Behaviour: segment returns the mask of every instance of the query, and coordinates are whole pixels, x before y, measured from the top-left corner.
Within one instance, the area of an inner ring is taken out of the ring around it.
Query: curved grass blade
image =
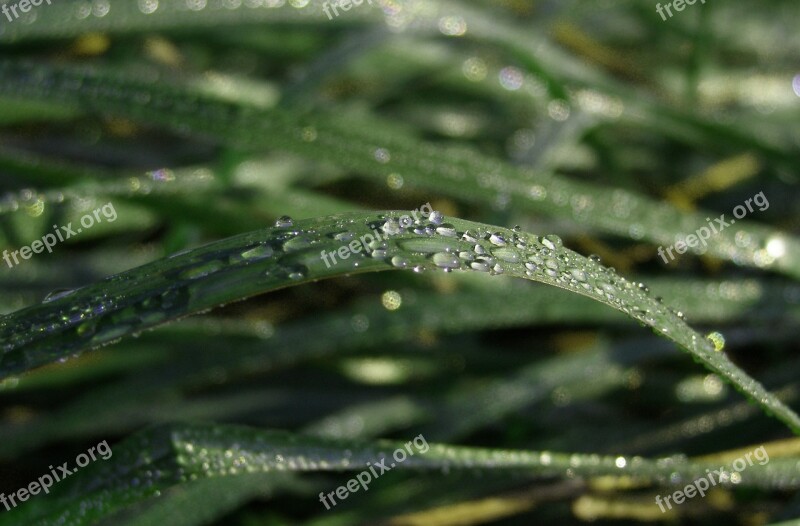
[[[274,228],[236,236],[111,277],[60,298],[0,318],[0,340],[2,347],[0,366],[3,378],[178,318],[260,293],[325,277],[396,268],[422,270],[468,270],[526,278],[558,287],[595,299],[624,313],[674,342],[794,430],[800,434],[800,417],[734,364],[667,307],[647,294],[643,285],[632,282],[564,247],[558,236],[537,236],[430,213],[431,223],[417,218],[409,227],[401,226],[402,212],[381,213],[354,213],[302,221],[280,220]],[[342,248],[351,255],[332,260],[330,254]]]

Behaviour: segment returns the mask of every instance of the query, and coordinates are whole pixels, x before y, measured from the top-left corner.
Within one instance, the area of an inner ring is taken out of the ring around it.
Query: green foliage
[[[122,3],[66,1],[35,7],[27,17],[0,26],[0,248],[11,254],[113,203],[114,216],[94,213],[94,224],[43,252],[0,263],[0,466],[0,492],[9,495],[105,439],[114,453],[0,515],[0,525],[256,525],[622,523],[689,519],[694,524],[783,524],[800,515],[797,499],[800,419],[790,406],[797,402],[800,241],[797,236],[798,96],[796,5],[785,1],[694,4],[666,21],[649,5],[628,0],[602,5],[578,2],[374,0],[327,17],[325,1],[144,0]],[[418,435],[431,447],[329,510],[318,499]],[[769,201],[671,261],[658,254],[760,193]],[[721,468],[720,486],[662,514],[654,500]],[[731,461],[764,444],[770,460],[737,473]]]

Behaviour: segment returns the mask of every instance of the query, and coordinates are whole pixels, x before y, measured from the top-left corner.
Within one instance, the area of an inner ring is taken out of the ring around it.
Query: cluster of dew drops
[[[657,297],[658,309],[654,312],[650,305],[635,305],[635,295],[625,294],[626,290],[649,294],[649,288],[642,283],[635,283],[617,275],[614,270],[601,266],[599,256],[589,256],[588,262],[580,261],[564,249],[562,241],[556,234],[541,237],[524,234],[517,225],[509,233],[477,228],[460,232],[451,224],[446,222],[442,212],[432,211],[427,218],[395,217],[383,217],[377,225],[366,225],[381,229],[384,239],[374,239],[360,255],[388,261],[393,267],[421,272],[430,268],[448,272],[455,270],[469,270],[496,275],[504,274],[507,265],[515,265],[529,277],[584,293],[603,300],[647,325],[656,325],[656,316],[669,312],[683,320],[684,314],[661,304],[662,299]],[[386,239],[408,233],[428,239],[441,241],[423,250],[408,237],[396,242],[405,252],[418,253],[431,261],[429,265],[413,264],[411,259],[401,254],[395,254]],[[305,248],[313,244],[296,230],[294,220],[288,216],[282,216],[273,223],[276,228],[288,230],[283,238],[285,249]],[[270,246],[258,246],[241,253],[243,260],[257,260],[271,257],[275,253]],[[295,265],[287,274],[291,280],[303,279],[309,274],[305,265]],[[717,331],[706,336],[717,352],[724,348],[724,337]],[[357,236],[351,230],[333,234],[333,238],[344,243],[352,241]],[[44,304],[72,294],[74,290],[59,290],[46,296]],[[193,278],[202,277],[205,273],[191,270]]]

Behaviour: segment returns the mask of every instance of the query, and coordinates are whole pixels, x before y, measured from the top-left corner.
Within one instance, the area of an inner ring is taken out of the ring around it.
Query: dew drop
[[[391,263],[394,267],[399,268],[406,268],[409,266],[410,262],[407,258],[400,256],[395,256],[391,258]]]
[[[570,271],[570,275],[576,280],[580,282],[586,282],[587,278],[587,277],[586,273],[582,270],[577,268]]]
[[[397,235],[402,233],[403,229],[398,221],[391,219],[385,222],[381,227],[382,231],[388,235]]]
[[[354,233],[347,231],[343,232],[341,232],[334,235],[334,239],[338,241],[346,243],[354,239],[355,235]]]
[[[446,270],[451,269],[456,269],[460,267],[460,260],[455,255],[451,253],[442,252],[438,252],[434,254],[432,259],[434,264],[438,267]]]
[[[470,263],[470,268],[477,271],[484,272],[488,272],[492,269],[491,268],[485,261],[474,261]]]
[[[312,245],[311,241],[305,236],[297,236],[285,242],[282,247],[285,252],[292,252],[307,248]]]
[[[555,250],[563,246],[563,243],[560,237],[556,235],[546,235],[542,240],[542,244],[546,247],[551,250]]]
[[[304,279],[307,275],[307,270],[305,266],[299,265],[295,265],[287,268],[287,274],[290,280],[299,280]]]
[[[48,303],[62,298],[70,295],[74,293],[76,289],[58,289],[51,292],[43,299],[42,303]]]
[[[260,245],[243,252],[242,251],[241,257],[248,261],[256,261],[264,259],[271,257],[275,253],[272,247],[268,245]]]
[[[280,228],[288,228],[293,227],[294,223],[291,217],[287,216],[280,216],[275,222],[275,227]]]
[[[473,233],[469,231],[465,231],[462,236],[461,240],[466,242],[473,243],[477,242],[477,238]]]
[[[721,333],[717,332],[712,332],[705,336],[714,345],[714,349],[716,352],[720,352],[724,349],[725,343],[725,338]]]
[[[222,263],[218,261],[212,261],[186,269],[179,274],[179,278],[193,280],[212,274],[222,269],[223,267]]]
[[[498,232],[490,235],[488,239],[493,245],[498,246],[504,246],[508,243],[502,233]]]
[[[450,224],[442,224],[436,228],[436,232],[441,235],[448,237],[457,237],[457,232],[454,226]]]
[[[505,262],[510,263],[516,263],[520,262],[521,258],[518,252],[510,248],[498,248],[492,250],[492,255],[498,259]]]

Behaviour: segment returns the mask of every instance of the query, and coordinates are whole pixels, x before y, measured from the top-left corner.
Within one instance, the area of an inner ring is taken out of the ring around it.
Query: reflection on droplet
[[[43,299],[42,303],[48,303],[70,295],[74,293],[76,289],[58,289],[51,292]]]
[[[723,351],[725,344],[725,338],[721,333],[717,332],[712,332],[707,335],[706,338],[711,341],[714,346],[714,350],[718,352]]]

